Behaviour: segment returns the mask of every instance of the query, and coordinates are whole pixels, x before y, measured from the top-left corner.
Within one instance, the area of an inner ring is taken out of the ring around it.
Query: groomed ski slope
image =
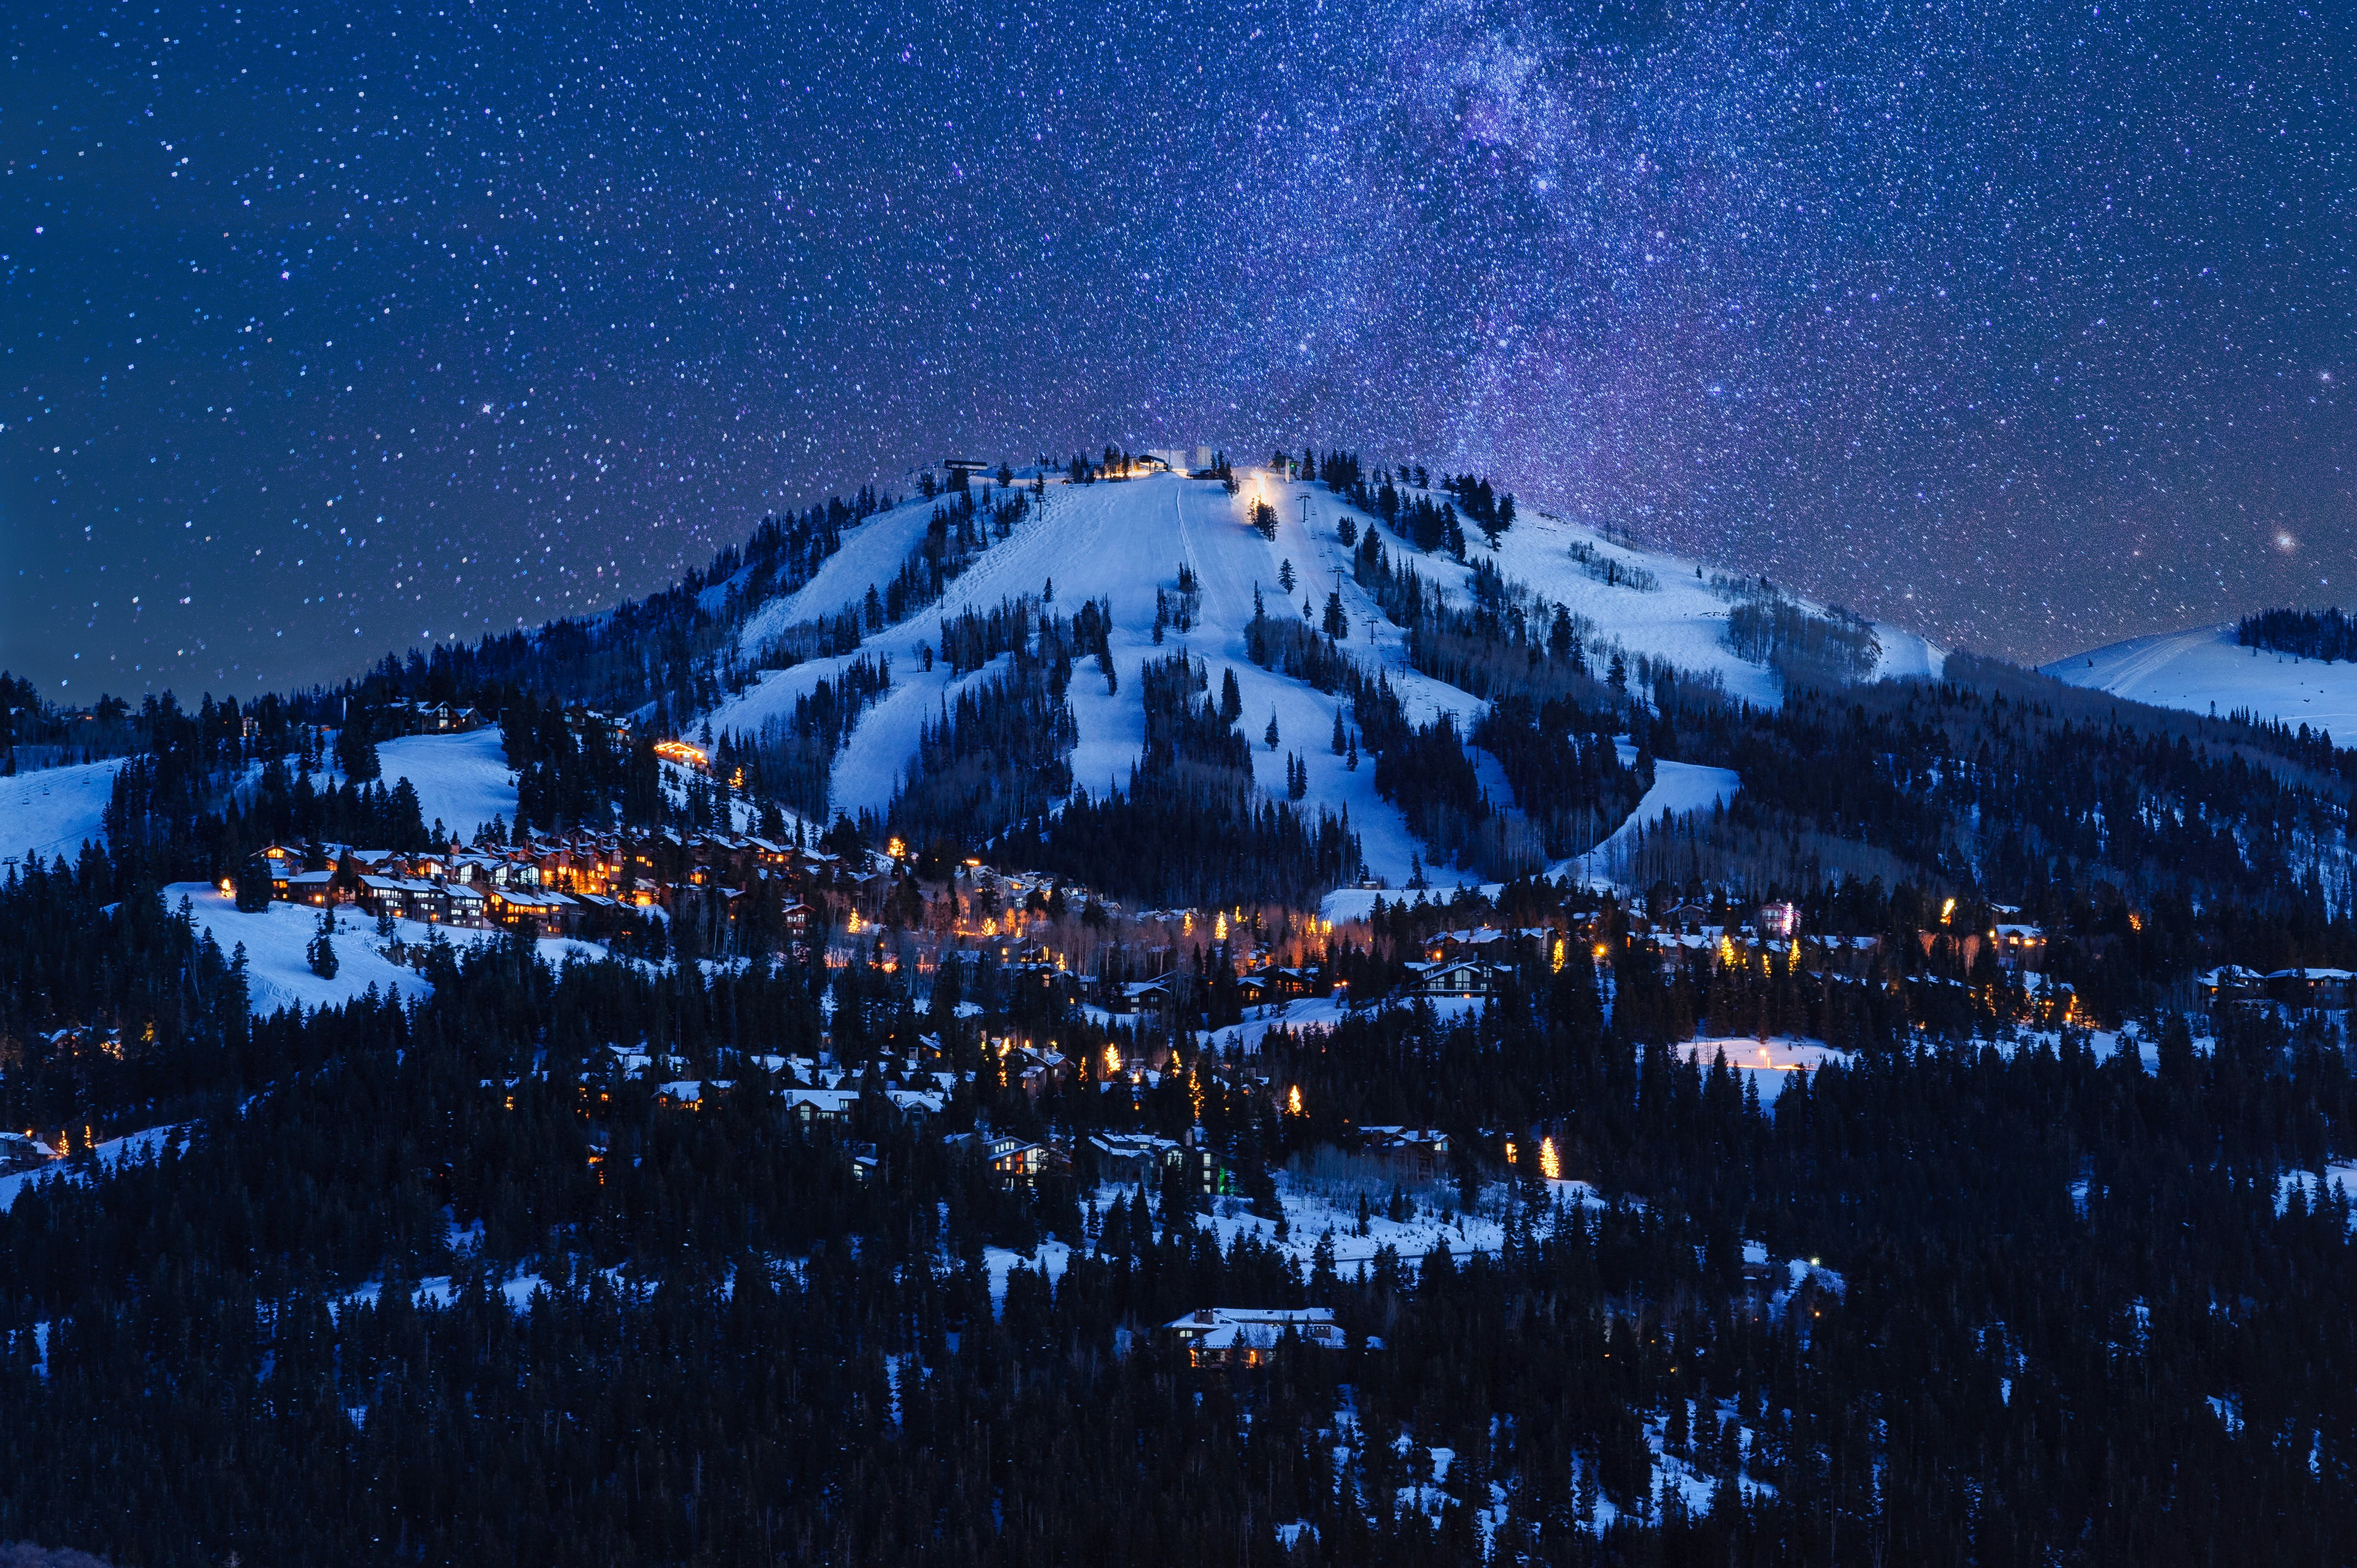
[[[2258,717],[2328,730],[2345,743],[2357,734],[2357,663],[2319,661],[2238,645],[2232,623],[2131,639],[2074,655],[2042,667],[2041,671],[2066,683],[2149,704],[2224,716],[2242,709]]]
[[[103,813],[123,759],[115,759],[22,773],[0,779],[0,860],[37,855],[46,862],[60,856],[72,862],[85,841],[104,843]]]
[[[1415,723],[1451,711],[1469,727],[1483,705],[1469,694],[1405,668],[1402,633],[1352,581],[1335,524],[1348,512],[1362,529],[1380,526],[1321,486],[1283,481],[1254,472],[1232,499],[1215,482],[1167,475],[1087,486],[1052,485],[1008,540],[993,543],[933,607],[868,639],[859,654],[889,659],[894,687],[862,720],[834,767],[836,810],[882,809],[893,796],[925,722],[938,715],[955,684],[944,670],[922,671],[919,646],[938,644],[942,619],[1053,585],[1057,612],[1069,614],[1089,597],[1110,602],[1118,692],[1108,695],[1092,660],[1076,669],[1070,697],[1081,738],[1071,759],[1076,786],[1093,791],[1125,784],[1144,741],[1139,671],[1146,661],[1183,648],[1209,663],[1213,684],[1232,669],[1243,696],[1242,732],[1253,740],[1256,782],[1282,795],[1286,755],[1298,751],[1309,768],[1309,801],[1349,813],[1372,875],[1394,886],[1405,882],[1421,850],[1399,813],[1373,792],[1372,760],[1352,771],[1329,749],[1336,700],[1298,682],[1259,669],[1244,654],[1256,586],[1271,613],[1321,614],[1326,595],[1339,585],[1351,626],[1344,650],[1387,671]],[[1723,640],[1727,605],[1695,574],[1695,563],[1613,544],[1574,524],[1533,514],[1518,521],[1495,553],[1500,570],[1588,618],[1605,642],[1717,676],[1732,696],[1772,706],[1781,695],[1773,672],[1737,658]],[[748,656],[788,626],[843,610],[888,581],[921,539],[933,503],[919,501],[879,515],[845,534],[843,547],[804,588],[753,615],[740,642]],[[714,731],[756,731],[851,661],[836,657],[768,673],[710,715]],[[1152,642],[1157,588],[1173,590],[1182,559],[1200,577],[1200,616],[1191,630]],[[1488,543],[1469,534],[1467,564],[1415,552],[1384,530],[1386,545],[1446,590],[1462,595]],[[1889,673],[1936,672],[1942,654],[1919,638],[1879,628]],[[1571,557],[1575,542],[1642,568],[1657,586],[1606,585]],[[1273,542],[1248,525],[1254,501],[1265,499],[1280,519]],[[1289,598],[1278,586],[1281,563],[1291,561],[1297,583]],[[1258,744],[1273,713],[1281,735],[1277,750]],[[1502,780],[1483,768],[1495,798],[1508,805]]]
[[[451,833],[470,843],[478,827],[496,818],[512,824],[518,798],[516,777],[506,760],[502,730],[494,725],[462,734],[405,736],[380,743],[377,748],[382,781],[389,789],[398,779],[408,778],[419,797],[421,819],[429,829],[438,819]]]

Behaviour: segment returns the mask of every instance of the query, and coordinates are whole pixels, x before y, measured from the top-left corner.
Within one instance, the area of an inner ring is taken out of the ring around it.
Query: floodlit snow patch
[[[1756,1083],[1762,1106],[1771,1106],[1792,1075],[1803,1070],[1813,1073],[1828,1062],[1847,1066],[1853,1055],[1819,1042],[1784,1038],[1725,1037],[1695,1039],[1677,1047],[1681,1056],[1708,1070],[1717,1058],[1723,1053],[1731,1070]]]

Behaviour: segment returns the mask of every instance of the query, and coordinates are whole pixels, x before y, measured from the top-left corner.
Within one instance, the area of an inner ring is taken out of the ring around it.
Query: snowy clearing
[[[1674,815],[1707,812],[1732,797],[1739,787],[1739,776],[1732,769],[1665,760],[1656,760],[1654,781],[1622,824],[1587,854],[1567,858],[1550,868],[1550,876],[1574,878],[1580,886],[1609,881],[1622,865],[1641,830],[1649,830],[1659,824],[1665,812]]]
[[[1724,1053],[1728,1068],[1756,1084],[1761,1105],[1770,1108],[1792,1075],[1803,1070],[1813,1073],[1829,1062],[1846,1067],[1853,1059],[1852,1053],[1832,1047],[1821,1042],[1778,1037],[1760,1039],[1749,1037],[1699,1037],[1676,1047],[1681,1057],[1708,1069],[1718,1056]]]
[[[247,950],[250,1004],[258,1015],[292,1006],[307,1010],[344,1004],[375,986],[380,994],[415,998],[430,994],[432,986],[414,971],[384,956],[372,919],[348,907],[337,909],[332,943],[339,965],[332,980],[311,972],[307,955],[308,945],[319,929],[320,909],[277,901],[264,911],[238,911],[232,897],[205,883],[169,884],[162,890],[167,908],[177,912],[185,897],[199,930],[210,932],[226,954],[242,943]],[[436,926],[418,921],[396,920],[396,940],[411,945],[425,943],[436,931],[458,948],[503,939],[504,932]],[[595,961],[608,957],[603,948],[573,939],[543,939],[538,945],[541,955],[557,965],[576,956]]]

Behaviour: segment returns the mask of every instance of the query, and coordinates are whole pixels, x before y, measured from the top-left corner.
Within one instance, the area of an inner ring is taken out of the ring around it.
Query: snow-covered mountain
[[[2326,730],[2341,738],[2357,735],[2357,663],[2311,660],[2238,644],[2234,624],[2225,624],[2133,639],[2073,655],[2041,667],[2041,672],[2070,684],[2146,703],[2224,717],[2241,710],[2255,718]]]
[[[1321,615],[1326,596],[1339,588],[1350,624],[1343,652],[1388,674],[1415,724],[1453,712],[1466,729],[1484,706],[1479,698],[1406,667],[1403,632],[1355,582],[1338,526],[1346,516],[1454,598],[1466,599],[1481,564],[1584,618],[1583,639],[1601,658],[1617,650],[1717,680],[1729,694],[1763,705],[1780,702],[1781,679],[1767,664],[1740,658],[1728,639],[1731,586],[1695,561],[1636,548],[1544,513],[1523,513],[1493,546],[1469,530],[1465,562],[1418,551],[1328,487],[1240,470],[1241,490],[1232,498],[1219,482],[1171,474],[1088,485],[1048,484],[1043,499],[924,609],[866,639],[856,654],[813,659],[762,675],[708,715],[714,732],[754,733],[861,657],[890,660],[892,688],[858,723],[833,772],[835,810],[882,809],[898,789],[924,725],[962,686],[992,674],[923,668],[920,649],[938,643],[942,619],[1052,588],[1060,610],[1096,598],[1110,605],[1117,691],[1078,678],[1069,693],[1081,736],[1071,760],[1075,785],[1093,791],[1125,783],[1145,740],[1139,666],[1182,648],[1235,676],[1243,694],[1243,730],[1257,739],[1273,714],[1284,742],[1253,747],[1255,782],[1282,796],[1287,755],[1297,750],[1309,767],[1308,801],[1348,811],[1371,874],[1398,886],[1421,849],[1397,810],[1375,795],[1372,765],[1351,769],[1328,746],[1338,699],[1251,660],[1245,646],[1256,593],[1272,612]],[[739,647],[748,660],[787,628],[856,608],[887,585],[922,541],[935,501],[913,499],[856,526],[804,586],[757,608],[744,622]],[[1876,677],[1937,674],[1945,653],[1911,633],[1878,625]],[[1174,588],[1182,562],[1201,580],[1200,612],[1190,629],[1154,641],[1157,591]],[[1273,540],[1252,527],[1254,506],[1265,503],[1277,518]],[[1484,787],[1501,803],[1512,796],[1494,767],[1482,768]],[[1289,595],[1279,584],[1288,563],[1296,584]]]
[[[1482,698],[1408,667],[1405,634],[1355,580],[1340,525],[1382,537],[1387,552],[1458,605],[1472,602],[1477,575],[1492,567],[1523,606],[1545,616],[1566,609],[1599,676],[1616,653],[1632,668],[1644,660],[1706,679],[1752,704],[1778,705],[1783,680],[1756,645],[1739,654],[1729,625],[1739,606],[1770,604],[1816,618],[1831,613],[1757,583],[1732,580],[1693,560],[1640,548],[1543,512],[1526,511],[1493,542],[1469,528],[1464,558],[1420,549],[1327,486],[1244,470],[1234,496],[1217,480],[1162,473],[1134,479],[1071,485],[1053,476],[1005,538],[993,536],[933,601],[886,627],[864,626],[856,651],[772,667],[780,637],[870,604],[909,566],[946,499],[913,499],[845,525],[799,587],[766,598],[752,568],[692,585],[705,613],[724,613],[734,628],[734,691],[679,727],[753,736],[859,659],[889,660],[890,686],[858,719],[831,770],[834,811],[881,811],[900,787],[925,726],[967,685],[990,680],[1006,660],[960,673],[923,652],[938,649],[943,620],[1053,589],[1054,611],[1067,616],[1092,599],[1110,609],[1114,690],[1090,668],[1068,690],[1079,738],[1070,758],[1073,784],[1094,794],[1126,783],[1145,741],[1142,666],[1182,649],[1206,662],[1214,683],[1232,671],[1239,688],[1254,780],[1272,798],[1286,795],[1288,760],[1298,755],[1308,770],[1307,805],[1347,811],[1372,877],[1398,887],[1430,854],[1396,808],[1375,793],[1373,759],[1336,757],[1329,743],[1341,697],[1252,660],[1246,644],[1255,605],[1321,623],[1327,595],[1339,592],[1349,627],[1340,652],[1393,682],[1411,724],[1454,713],[1464,734],[1486,706]],[[459,833],[517,811],[517,785],[498,730],[391,739],[378,748],[385,782],[410,779],[427,822],[439,820]],[[117,762],[0,779],[0,853],[66,853],[102,831],[98,820]],[[1874,678],[1937,675],[1946,655],[1909,631],[1843,621]],[[1706,807],[1740,785],[1722,771],[1666,763],[1631,820]],[[1200,585],[1190,625],[1155,636],[1158,597],[1176,589],[1182,564]],[[1491,800],[1510,809],[1513,794],[1495,759],[1471,753]],[[1274,538],[1252,526],[1260,506],[1275,513]],[[1283,739],[1275,749],[1259,743],[1272,716]]]

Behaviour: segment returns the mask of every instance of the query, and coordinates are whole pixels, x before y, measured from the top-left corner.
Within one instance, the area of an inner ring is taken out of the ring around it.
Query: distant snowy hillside
[[[38,854],[46,861],[61,855],[73,860],[84,841],[104,842],[102,818],[122,758],[24,773],[0,779],[0,859]]]
[[[253,1012],[264,1015],[287,1006],[308,1010],[345,1004],[374,986],[381,995],[421,996],[433,989],[414,970],[386,958],[373,921],[349,906],[336,910],[336,929],[330,940],[338,962],[332,979],[313,973],[307,960],[308,945],[319,929],[321,910],[292,903],[275,902],[261,911],[238,911],[232,897],[201,882],[167,884],[162,890],[167,908],[177,912],[185,899],[199,932],[209,932],[227,955],[242,944],[246,951],[250,1004]],[[397,941],[422,945],[436,932],[458,947],[505,940],[505,932],[433,926],[403,918],[394,922]],[[546,939],[537,944],[544,957],[557,966],[573,955],[594,961],[607,957],[603,949],[567,939]]]
[[[1283,739],[1277,750],[1254,746],[1255,781],[1281,797],[1288,755],[1298,750],[1309,770],[1308,801],[1348,812],[1372,874],[1397,886],[1423,851],[1399,811],[1375,794],[1371,761],[1351,771],[1329,746],[1338,699],[1250,661],[1245,639],[1257,590],[1273,613],[1318,611],[1338,585],[1351,622],[1344,652],[1391,675],[1413,723],[1452,712],[1468,727],[1484,706],[1476,697],[1405,667],[1403,634],[1354,581],[1336,525],[1347,513],[1361,531],[1382,526],[1323,485],[1290,482],[1253,471],[1232,499],[1215,482],[1168,475],[1080,487],[1054,483],[1006,541],[992,543],[936,602],[891,628],[868,632],[856,655],[823,657],[764,673],[709,714],[713,731],[756,732],[860,658],[888,658],[893,686],[854,729],[832,775],[836,810],[882,809],[899,786],[920,733],[962,683],[990,679],[993,668],[958,677],[924,667],[920,649],[938,644],[942,618],[1052,587],[1060,614],[1098,597],[1110,604],[1118,691],[1109,695],[1092,671],[1073,680],[1069,696],[1080,734],[1071,762],[1075,784],[1092,792],[1125,783],[1145,736],[1139,671],[1147,660],[1184,648],[1236,677],[1243,694],[1243,730],[1256,740],[1273,714]],[[1525,513],[1492,548],[1471,533],[1465,563],[1417,551],[1381,530],[1394,555],[1461,603],[1482,560],[1584,619],[1590,647],[1649,658],[1717,678],[1730,694],[1761,705],[1781,701],[1780,677],[1729,646],[1729,596],[1697,563],[1627,547],[1566,521]],[[922,541],[934,502],[915,500],[845,531],[841,547],[803,587],[754,610],[739,635],[739,655],[751,662],[784,630],[863,606],[872,587],[880,593]],[[1937,673],[1944,655],[1911,634],[1876,627],[1877,676]],[[1190,630],[1153,641],[1157,590],[1173,589],[1182,561],[1201,578],[1200,616]],[[1265,499],[1278,518],[1273,542],[1250,527],[1251,506]],[[1278,585],[1287,562],[1297,583],[1289,595]]]
[[[1717,674],[1731,695],[1771,706],[1781,699],[1780,682],[1769,668],[1738,658],[1727,639],[1729,603],[1711,585],[1712,571],[1705,563],[1610,541],[1594,531],[1543,513],[1525,513],[1501,539],[1494,558],[1505,577],[1529,585],[1593,622],[1604,639],[1689,671]],[[1914,633],[1878,623],[1872,630],[1881,650],[1874,679],[1938,676],[1946,652]],[[1476,534],[1469,537],[1468,567],[1454,569],[1456,585],[1470,579],[1470,565],[1491,553]],[[1431,569],[1447,573],[1454,564],[1438,561]],[[1798,600],[1811,612],[1822,607]]]
[[[462,734],[406,736],[380,743],[378,752],[382,779],[388,787],[404,777],[410,779],[419,797],[421,820],[430,827],[437,820],[459,838],[472,840],[476,828],[497,818],[511,823],[515,817],[518,795],[516,778],[506,758],[502,731],[495,725]]]
[[[2041,672],[2068,683],[2149,704],[2224,716],[2241,709],[2258,718],[2328,730],[2345,743],[2357,736],[2357,663],[2309,660],[2238,645],[2233,623],[2130,639],[2043,665]]]

